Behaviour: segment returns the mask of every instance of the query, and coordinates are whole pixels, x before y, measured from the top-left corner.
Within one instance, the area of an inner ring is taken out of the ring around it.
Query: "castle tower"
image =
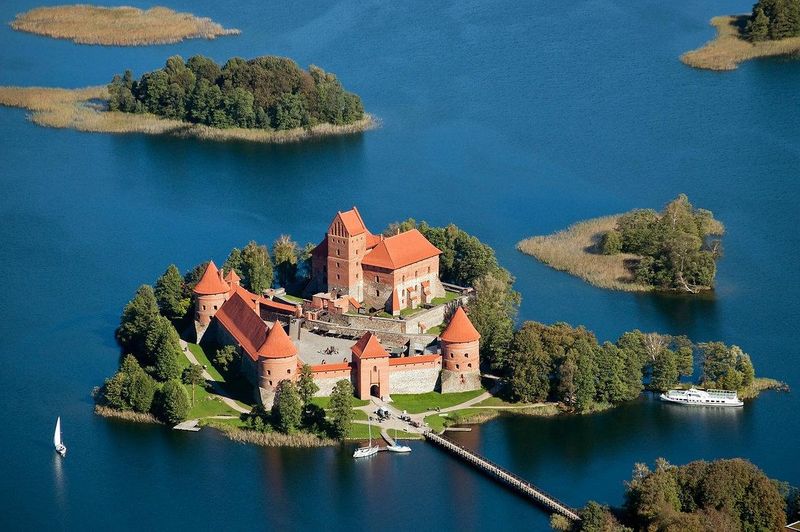
[[[363,280],[361,262],[366,252],[367,238],[369,233],[356,207],[346,212],[338,212],[328,229],[327,236],[327,290],[338,295],[350,295],[358,301],[363,301]]]
[[[240,286],[241,278],[232,267],[224,277],[224,279],[231,287],[236,286]]]
[[[462,307],[459,306],[446,329],[440,336],[442,364],[441,392],[446,393],[479,389],[481,385],[480,376],[480,368],[479,345],[480,335],[470,321]]]
[[[195,297],[195,323],[197,334],[197,340],[200,341],[202,335],[213,317],[226,300],[230,287],[227,282],[223,279],[221,270],[220,272],[212,260],[208,265],[202,277],[193,290]]]
[[[258,385],[261,404],[266,408],[271,408],[275,399],[275,393],[279,383],[283,380],[296,381],[298,373],[298,365],[297,348],[289,337],[280,323],[276,321],[270,329],[262,346],[257,350],[258,360]]]
[[[371,395],[381,398],[389,396],[389,354],[380,343],[377,337],[372,332],[367,332],[352,347],[352,362],[355,379],[355,394],[360,399],[369,399]]]

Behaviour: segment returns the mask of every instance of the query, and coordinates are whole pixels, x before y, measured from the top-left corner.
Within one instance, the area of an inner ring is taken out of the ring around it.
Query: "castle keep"
[[[380,341],[380,331],[366,330],[354,343],[338,338],[334,340],[310,330],[314,321],[306,318],[319,312],[323,302],[343,313],[361,308],[382,309],[394,315],[405,309],[413,309],[445,294],[438,276],[440,251],[415,229],[387,237],[373,235],[366,228],[356,207],[349,211],[337,213],[324,239],[313,252],[311,285],[316,292],[314,298],[301,304],[288,304],[245,290],[236,271],[223,272],[211,261],[194,290],[197,339],[206,338],[219,345],[234,345],[240,350],[242,372],[257,390],[257,399],[267,407],[272,405],[278,384],[283,380],[296,381],[304,364],[309,364],[321,396],[329,396],[337,380],[351,380],[357,397],[364,399],[374,396],[389,399],[392,393],[422,393],[437,390],[444,392],[474,390],[480,387],[479,334],[460,305],[456,307],[449,324],[434,343],[417,352],[409,346],[403,353],[392,356]],[[323,350],[320,345],[336,341],[347,354],[340,353],[333,345]]]

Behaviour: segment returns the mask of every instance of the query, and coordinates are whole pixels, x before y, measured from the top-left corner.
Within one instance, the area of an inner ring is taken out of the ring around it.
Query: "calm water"
[[[391,3],[179,2],[169,3],[243,30],[241,37],[132,49],[83,47],[0,29],[0,84],[78,87],[103,83],[127,65],[139,73],[162,65],[167,55],[203,53],[222,61],[233,55],[281,54],[334,71],[384,123],[381,129],[356,137],[291,146],[254,146],[135,136],[114,136],[45,129],[26,122],[23,110],[1,109],[0,267],[4,270],[0,322],[0,410],[5,414],[0,433],[0,529],[82,528],[369,529],[546,529],[545,514],[427,445],[417,442],[410,457],[383,456],[355,465],[345,450],[267,450],[233,444],[209,430],[191,435],[106,421],[93,416],[89,390],[114,371],[118,359],[113,333],[121,308],[141,282],[150,282],[173,260],[183,269],[209,258],[224,260],[227,250],[252,238],[268,243],[285,231],[301,242],[319,239],[334,210],[357,204],[373,231],[409,215],[438,225],[452,221],[493,245],[524,296],[521,318],[584,324],[606,340],[634,327],[738,344],[751,354],[759,373],[800,386],[796,330],[800,313],[797,286],[800,148],[800,63],[764,60],[725,74],[689,70],[676,57],[712,36],[707,20],[714,14],[748,10],[753,1],[636,1]],[[675,462],[744,455],[773,476],[800,485],[800,401],[797,394],[768,393],[739,412],[692,412],[667,407],[647,398],[597,416],[549,420],[503,418],[460,438],[577,507],[590,498],[618,505],[634,462],[664,456]],[[514,243],[525,236],[553,231],[580,219],[640,207],[658,207],[681,192],[716,214],[729,228],[714,299],[606,293],[515,253]],[[61,414],[70,457],[60,462],[52,451],[50,436],[56,414]],[[39,3],[9,0],[0,4],[2,22]]]

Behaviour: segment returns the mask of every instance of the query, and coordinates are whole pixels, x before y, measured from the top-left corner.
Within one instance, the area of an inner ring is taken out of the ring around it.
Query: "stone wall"
[[[306,319],[304,324],[306,328],[310,330],[316,327],[318,331],[329,331],[343,335],[352,337],[356,339],[361,337],[365,332],[370,331],[376,333],[379,338],[381,343],[385,346],[399,347],[404,345],[410,340],[414,346],[426,346],[435,341],[437,335],[427,334],[406,334],[398,332],[392,332],[378,329],[363,327],[350,327],[330,322]],[[375,318],[375,320],[394,321],[389,319]],[[374,322],[360,322],[363,323],[376,323]]]
[[[319,388],[315,396],[325,397],[330,396],[336,383],[341,380],[347,380],[352,382],[351,369],[348,367],[344,369],[327,370],[317,367],[312,368],[314,381]]]
[[[480,389],[481,385],[481,378],[479,372],[457,372],[446,370],[442,370],[441,375],[441,383],[440,387],[441,393],[448,393],[470,391]]]
[[[437,387],[441,365],[439,357],[437,357],[433,360],[427,360],[423,362],[414,362],[414,357],[390,360],[389,389],[389,394],[395,394],[422,393],[434,391]],[[430,358],[426,356],[425,359]]]

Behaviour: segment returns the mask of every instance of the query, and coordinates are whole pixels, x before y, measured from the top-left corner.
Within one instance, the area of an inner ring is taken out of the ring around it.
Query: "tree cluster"
[[[637,464],[631,480],[627,485],[625,510],[628,523],[638,530],[662,530],[666,532],[691,530],[704,531],[741,531],[782,530],[786,523],[786,501],[780,489],[780,484],[770,479],[759,469],[749,462],[741,459],[724,459],[711,462],[697,461],[681,466],[674,466],[659,458],[653,471],[643,464]]]
[[[699,349],[702,355],[702,372],[701,383],[708,388],[716,388],[730,390],[740,390],[751,385],[755,378],[755,371],[749,355],[743,352],[741,348],[735,345],[727,346],[721,342],[699,343]]]
[[[248,425],[251,430],[266,432],[277,430],[288,435],[300,430],[316,434],[321,437],[330,437],[342,439],[347,435],[353,418],[353,387],[349,380],[341,380],[336,383],[330,397],[330,405],[327,412],[311,401],[319,389],[314,381],[310,366],[304,365],[297,383],[286,380],[280,381],[277,387],[272,410],[268,411],[260,406],[255,407],[247,418]]]
[[[109,108],[113,111],[156,114],[163,117],[221,128],[237,127],[282,130],[313,126],[320,123],[339,125],[349,124],[364,118],[363,104],[358,96],[344,90],[336,76],[312,65],[307,72],[287,57],[265,56],[247,60],[236,57],[230,59],[221,67],[211,59],[200,55],[196,55],[185,61],[179,56],[170,57],[163,68],[146,73],[136,81],[129,70],[122,75],[115,75],[109,86]]]
[[[226,271],[233,269],[240,277],[242,286],[254,293],[259,294],[272,286],[274,278],[274,271],[273,264],[266,246],[260,245],[251,240],[243,249],[233,248],[222,267]]]
[[[753,7],[752,13],[745,28],[745,33],[751,41],[777,40],[792,37],[800,36],[800,0],[759,0]]]
[[[617,228],[603,235],[601,242],[603,254],[629,253],[641,256],[634,269],[636,281],[666,290],[679,290],[693,293],[713,287],[716,270],[716,260],[721,257],[721,245],[719,240],[711,237],[724,233],[722,223],[714,219],[710,211],[694,208],[685,195],[681,195],[669,203],[660,214],[652,210],[635,210],[620,217]]]

